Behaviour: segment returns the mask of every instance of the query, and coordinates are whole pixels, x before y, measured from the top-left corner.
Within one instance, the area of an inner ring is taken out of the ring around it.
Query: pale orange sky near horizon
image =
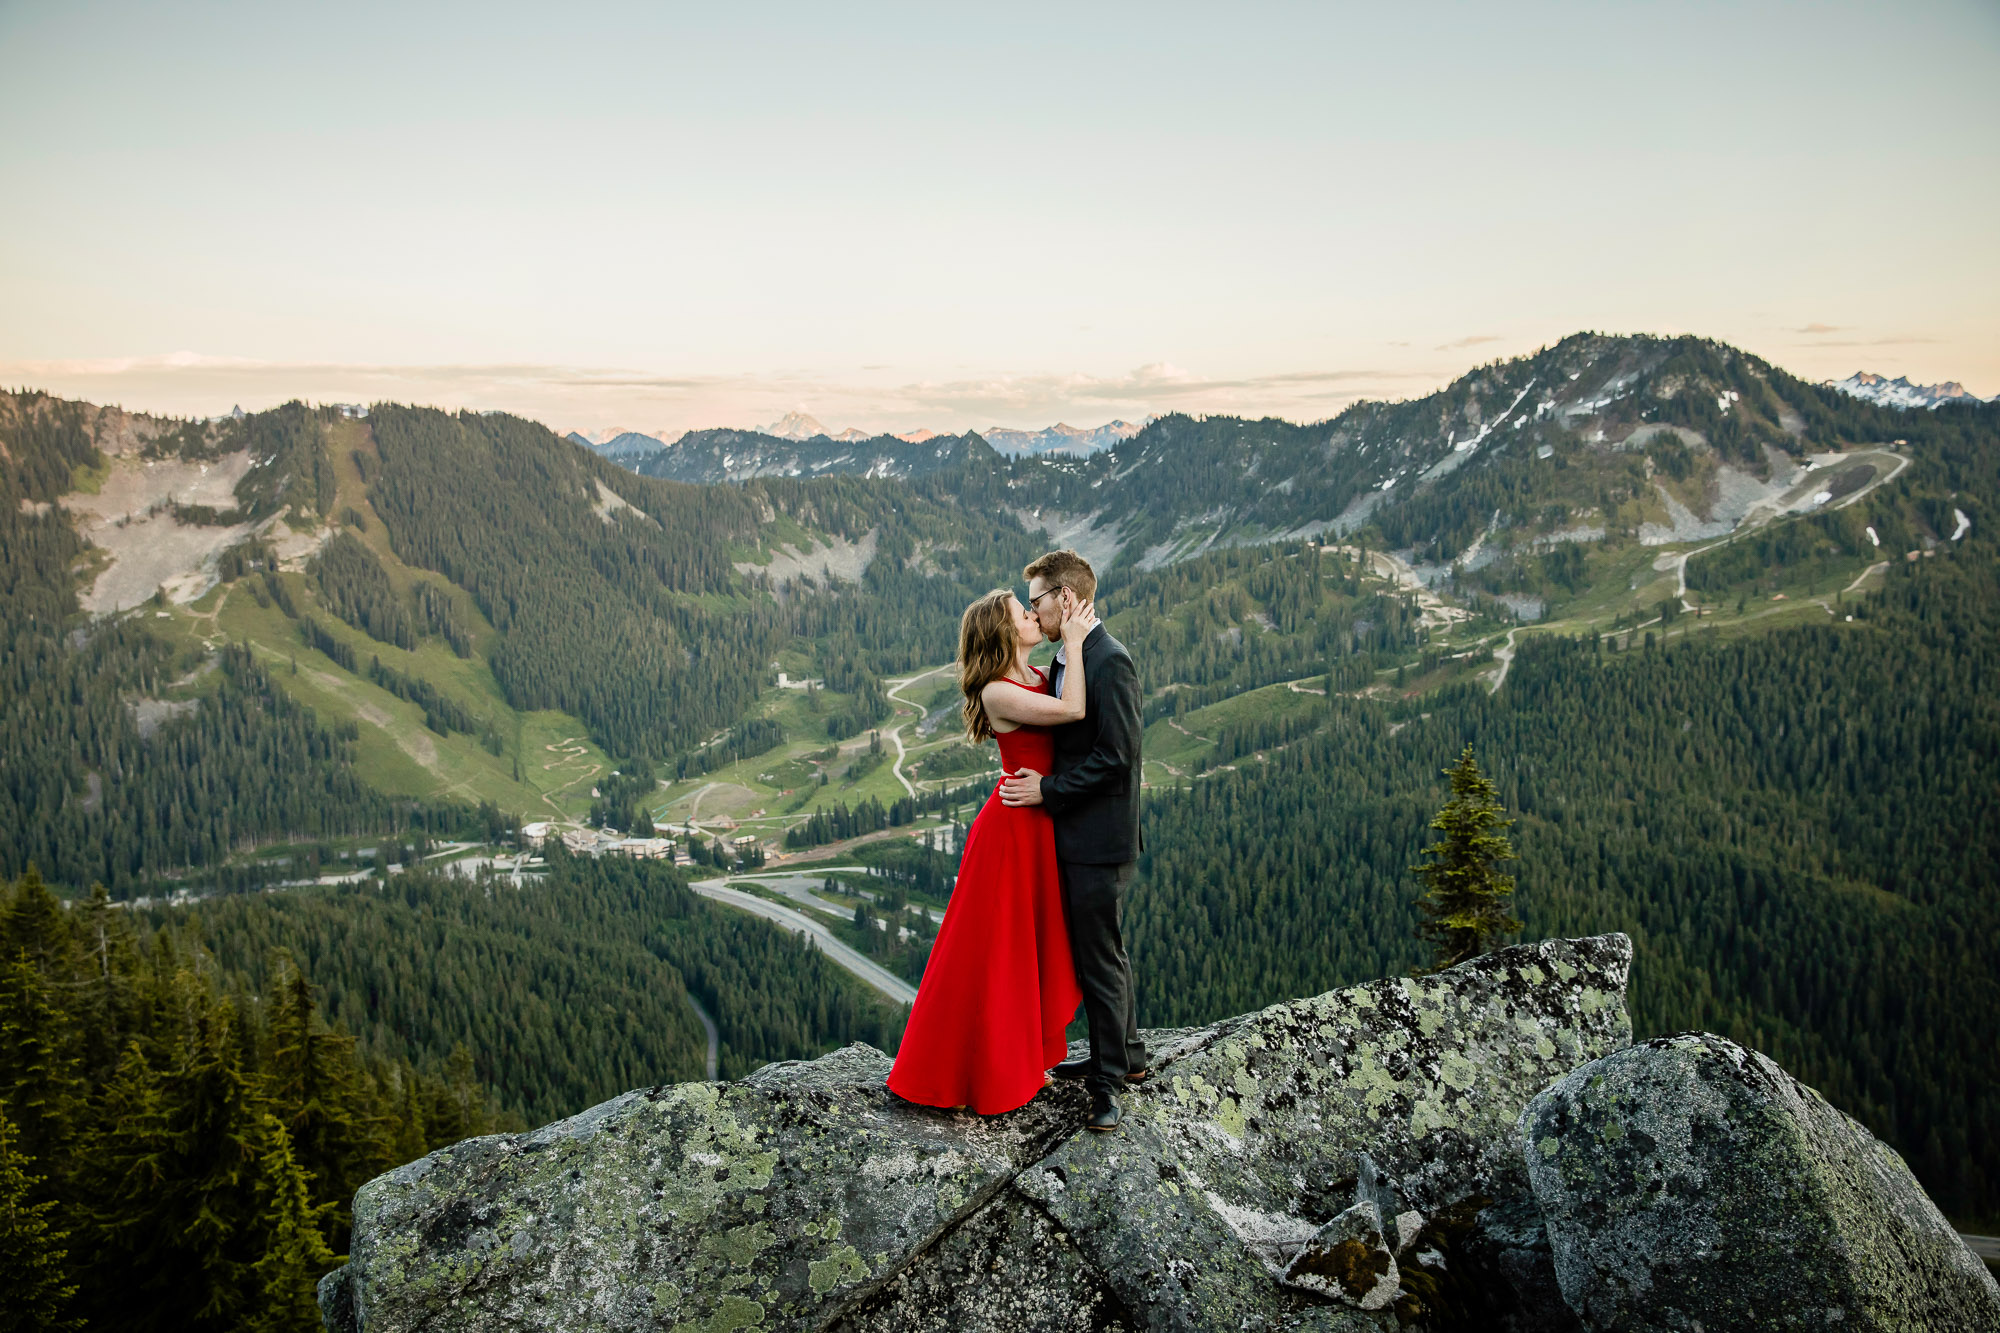
[[[1037,427],[1181,410],[1323,419],[1358,398],[1409,397],[1583,329],[1714,336],[1815,380],[1867,370],[2000,395],[2000,6],[1942,2],[1874,9],[1834,4],[1585,4],[1043,9],[979,15],[909,5],[728,12],[653,6],[162,7],[115,4],[0,5],[0,171],[13,206],[0,216],[0,381],[153,412],[204,415],[286,401],[406,401],[516,411],[562,429],[748,427],[802,410],[834,429]]]

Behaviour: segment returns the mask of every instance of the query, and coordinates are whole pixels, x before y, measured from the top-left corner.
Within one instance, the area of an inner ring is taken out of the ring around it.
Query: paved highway
[[[728,880],[718,879],[692,884],[693,890],[703,896],[769,919],[791,930],[806,933],[824,953],[896,1004],[912,1004],[916,994],[914,987],[868,959],[833,935],[826,927],[800,912],[751,894],[728,887]]]

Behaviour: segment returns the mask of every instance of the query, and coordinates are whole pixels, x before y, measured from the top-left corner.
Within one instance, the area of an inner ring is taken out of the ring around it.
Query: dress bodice
[[[1010,732],[996,733],[1003,770],[1009,774],[1016,773],[1025,767],[1043,775],[1050,773],[1054,750],[1053,737],[1051,728],[1036,726],[1022,726]]]
[[[1025,767],[1045,776],[1050,772],[1053,759],[1053,728],[1022,724],[1012,731],[996,733],[1003,771],[1012,775]],[[1032,667],[1045,683],[1037,692],[1045,692],[1047,675]],[[1029,688],[1004,677],[1017,688]]]

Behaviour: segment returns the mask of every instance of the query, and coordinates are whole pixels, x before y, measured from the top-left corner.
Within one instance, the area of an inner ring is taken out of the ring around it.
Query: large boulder
[[[1623,1000],[1631,953],[1627,937],[1617,935],[1506,948],[1429,978],[1387,980],[1280,1005],[1215,1026],[1169,1046],[1145,1095],[1130,1097],[1119,1134],[1073,1136],[1019,1175],[1013,1184],[1060,1223],[1140,1322],[1151,1327],[1265,1328],[1273,1314],[1303,1317],[1318,1306],[1313,1297],[1274,1283],[1323,1224],[1353,1206],[1366,1153],[1425,1217],[1440,1218],[1467,1200],[1527,1188],[1514,1122],[1534,1095],[1568,1070],[1629,1044],[1631,1031]]]
[[[356,1192],[350,1263],[322,1281],[321,1304],[331,1326],[357,1329],[480,1328],[571,1330],[815,1326],[829,1310],[897,1273],[911,1253],[985,1207],[1017,1172],[1073,1132],[1081,1113],[1081,1095],[1043,1096],[1013,1116],[986,1118],[921,1113],[898,1102],[882,1087],[891,1060],[857,1044],[815,1061],[768,1065],[740,1082],[683,1084],[630,1093],[532,1133],[471,1139],[376,1178]]]
[[[642,1089],[534,1133],[470,1140],[379,1177],[356,1194],[351,1262],[322,1282],[322,1312],[339,1333],[426,1329],[949,1330],[954,1333],[1176,1329],[1395,1329],[1395,1306],[1415,1315],[1468,1275],[1444,1259],[1488,1198],[1528,1189],[1515,1124],[1531,1097],[1557,1077],[1630,1042],[1623,999],[1631,946],[1622,935],[1512,947],[1430,978],[1387,980],[1285,1004],[1204,1028],[1148,1033],[1156,1075],[1125,1098],[1127,1121],[1118,1134],[1082,1134],[1083,1092],[1064,1084],[1010,1115],[987,1118],[911,1106],[885,1091],[888,1057],[859,1045],[815,1061],[769,1065],[741,1082]],[[1393,1261],[1397,1292],[1338,1281],[1358,1244]]]
[[[1624,1330],[1967,1330],[2000,1330],[2000,1289],[1935,1208],[1898,1155],[1767,1058],[1711,1034],[1688,1034],[1645,1042],[1575,1069],[1532,1101],[1520,1121],[1526,1159],[1564,1297],[1592,1328]]]

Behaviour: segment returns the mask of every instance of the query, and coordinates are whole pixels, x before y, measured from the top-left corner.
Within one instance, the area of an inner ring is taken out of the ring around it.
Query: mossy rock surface
[[[1359,1154],[1366,1153],[1422,1213],[1435,1215],[1470,1197],[1525,1192],[1526,1179],[1514,1125],[1533,1096],[1568,1070],[1630,1044],[1631,1030],[1624,1003],[1632,946],[1623,934],[1505,948],[1429,978],[1390,979],[1279,1005],[1153,1046],[1156,1074],[1125,1102],[1126,1120],[1118,1134],[1072,1136],[1015,1182],[1062,1224],[1142,1326],[1162,1328],[1276,1328],[1316,1310],[1316,1298],[1277,1285],[1285,1267],[1318,1228],[1353,1204]],[[1396,1327],[1388,1313],[1341,1311],[1345,1327]]]
[[[1578,1068],[1533,1100],[1520,1121],[1524,1150],[1564,1297],[1591,1328],[1641,1330],[2000,1330],[2000,1289],[1936,1209],[1897,1154],[1766,1057],[1705,1032],[1652,1040]]]
[[[1425,1211],[1493,1192],[1496,1179],[1527,1188],[1514,1123],[1533,1094],[1566,1071],[1630,1042],[1623,1000],[1630,942],[1610,936],[1512,947],[1431,978],[1388,980],[1284,1004],[1200,1029],[1148,1032],[1156,1074],[1125,1097],[1127,1124],[1115,1135],[1081,1133],[1087,1099],[1076,1084],[1059,1084],[1016,1113],[988,1118],[911,1106],[886,1092],[889,1057],[864,1046],[763,1068],[743,1081],[640,1089],[534,1133],[469,1140],[383,1175],[357,1193],[351,1263],[322,1282],[322,1308],[333,1330],[650,1330],[715,1333],[741,1328],[1099,1333],[1138,1329],[1393,1330],[1391,1311],[1353,1309],[1282,1285],[1284,1266],[1316,1229],[1354,1204],[1357,1155],[1365,1151]]]

